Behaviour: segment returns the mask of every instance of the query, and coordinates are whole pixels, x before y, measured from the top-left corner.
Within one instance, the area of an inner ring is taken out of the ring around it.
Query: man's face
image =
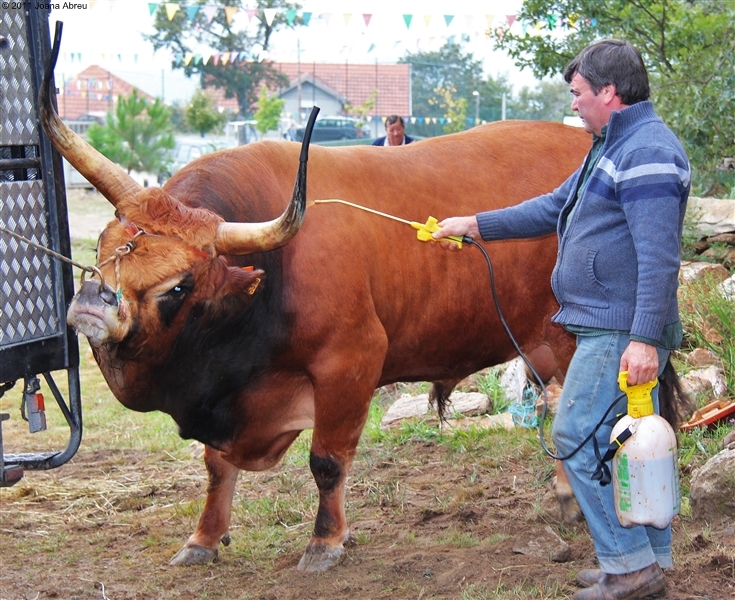
[[[404,137],[405,127],[399,122],[395,122],[397,123],[390,124],[386,126],[386,133],[390,146],[394,146],[401,145],[403,141]]]
[[[602,127],[609,122],[611,110],[609,99],[611,94],[614,98],[615,86],[609,85],[601,89],[599,93],[595,94],[587,80],[576,72],[570,83],[570,91],[573,96],[571,109],[578,112],[579,117],[583,120],[585,131],[600,136]]]

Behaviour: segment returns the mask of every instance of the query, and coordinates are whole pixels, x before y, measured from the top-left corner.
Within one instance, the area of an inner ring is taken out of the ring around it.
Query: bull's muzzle
[[[105,284],[95,280],[84,281],[79,291],[72,300],[67,315],[67,323],[78,333],[85,335],[94,346],[111,341],[119,341],[121,329],[125,325],[118,315],[118,301],[114,290]]]

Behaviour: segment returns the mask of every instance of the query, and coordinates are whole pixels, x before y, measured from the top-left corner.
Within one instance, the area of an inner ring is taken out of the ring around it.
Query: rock
[[[688,200],[687,211],[697,221],[696,230],[707,235],[713,235],[735,231],[735,200],[729,199],[701,198],[691,197]]]
[[[550,383],[546,385],[547,399],[547,412],[546,416],[547,418],[555,416],[557,412],[558,406],[562,391],[562,387],[557,383]],[[536,412],[540,419],[543,409],[543,396],[539,396],[536,403]]]
[[[513,552],[539,558],[545,558],[553,562],[568,562],[572,557],[571,549],[567,543],[556,534],[550,526],[545,526],[544,532],[531,539],[513,547]]]
[[[718,285],[718,289],[721,295],[726,299],[731,301],[735,300],[735,275],[734,275],[722,282]]]
[[[683,261],[680,268],[679,279],[681,283],[691,283],[706,277],[711,277],[719,282],[721,282],[729,278],[729,272],[722,265],[718,264],[705,262]]]
[[[429,404],[429,394],[422,394],[417,396],[403,395],[392,405],[387,410],[381,421],[381,427],[388,428],[394,426],[404,419],[425,416],[434,410]],[[488,412],[490,408],[490,400],[485,394],[474,392],[454,392],[449,397],[450,403],[447,410],[447,418],[455,418],[459,415],[465,416],[480,415]]]
[[[510,402],[514,402],[522,400],[523,396],[523,392],[527,384],[527,377],[525,364],[522,359],[519,357],[507,363],[507,367],[500,379],[500,385],[504,390],[506,399]]]
[[[690,496],[693,514],[695,518],[705,520],[710,523],[720,522],[722,519],[735,517],[735,464],[735,449],[724,449],[707,461],[701,468],[696,470],[692,476],[690,486]]]
[[[686,362],[691,366],[697,368],[707,367],[711,365],[720,365],[720,359],[710,350],[703,348],[696,348],[686,356]]]
[[[724,437],[722,444],[723,448],[731,449],[735,449],[735,430],[733,430]]]
[[[467,429],[473,426],[480,428],[486,428],[490,429],[499,428],[504,428],[507,430],[513,430],[515,426],[512,415],[507,412],[499,414],[479,416],[477,417],[467,417],[459,419],[453,419],[447,422],[447,428]]]
[[[704,369],[699,369],[691,371],[681,378],[681,384],[686,393],[693,397],[703,394],[716,398],[724,396],[727,391],[727,382],[722,367],[718,365],[712,365]]]

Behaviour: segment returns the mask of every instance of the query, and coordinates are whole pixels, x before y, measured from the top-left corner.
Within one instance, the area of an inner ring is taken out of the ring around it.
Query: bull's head
[[[312,112],[302,147],[299,167],[290,203],[278,218],[263,223],[230,223],[210,211],[185,206],[163,190],[143,188],[127,173],[94,149],[64,124],[51,101],[50,87],[61,39],[61,23],[57,23],[52,53],[39,94],[39,112],[43,128],[56,148],[116,209],[117,220],[110,223],[100,237],[98,248],[99,268],[105,279],[86,281],[72,303],[67,317],[71,326],[87,336],[94,347],[119,343],[131,334],[142,311],[155,308],[157,319],[146,319],[146,337],[160,335],[173,320],[181,318],[180,310],[196,287],[198,296],[212,299],[242,292],[252,294],[262,271],[244,271],[221,257],[264,252],[283,246],[298,232],[304,217],[306,204],[306,166],[309,138],[318,107]]]

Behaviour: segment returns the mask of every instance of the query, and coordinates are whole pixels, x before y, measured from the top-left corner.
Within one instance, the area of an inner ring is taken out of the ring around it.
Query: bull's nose
[[[95,304],[101,302],[112,307],[116,307],[118,303],[115,292],[107,285],[100,285],[99,281],[90,280],[85,282],[82,286],[78,295],[80,301]]]

